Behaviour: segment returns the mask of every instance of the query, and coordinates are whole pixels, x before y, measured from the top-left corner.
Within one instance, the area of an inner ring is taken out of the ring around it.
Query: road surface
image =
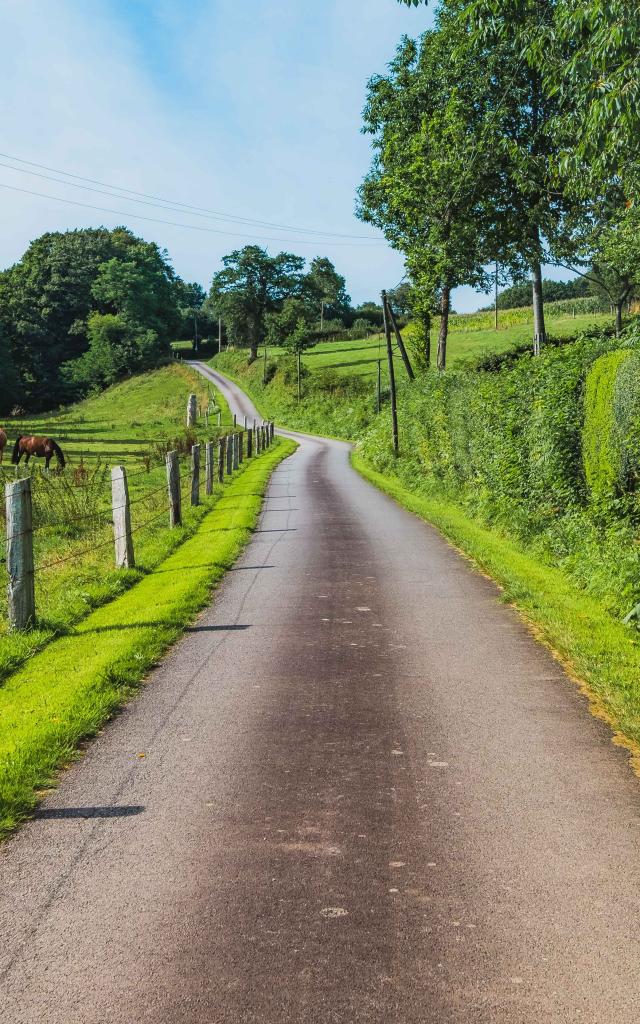
[[[300,436],[300,449],[275,471],[255,537],[193,628],[153,672],[144,691],[102,734],[43,804],[37,817],[0,850],[0,1014],[3,1024],[187,1024],[455,1024],[459,1022],[624,1024],[637,1020],[640,991],[640,923],[639,784],[606,727],[590,715],[583,699],[545,649],[535,642],[489,581],[478,574],[431,529],[359,478],[350,468],[345,444]],[[253,418],[256,411],[237,388],[215,377],[236,412]]]

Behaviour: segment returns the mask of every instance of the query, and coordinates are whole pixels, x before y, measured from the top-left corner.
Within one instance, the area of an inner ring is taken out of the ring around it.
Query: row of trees
[[[187,283],[175,274],[166,252],[122,227],[47,233],[31,243],[21,260],[0,275],[0,413],[6,414],[16,407],[32,411],[51,408],[136,372],[159,365],[171,356],[171,339],[217,337],[219,320],[223,321],[227,341],[248,347],[252,359],[265,341],[301,350],[320,336],[355,326],[364,332],[381,325],[382,309],[372,302],[353,309],[343,278],[327,257],[317,257],[307,267],[304,258],[285,252],[272,256],[258,246],[248,246],[223,258],[223,269],[215,275],[208,295],[198,283]]]
[[[542,264],[551,263],[570,268],[602,288],[616,309],[619,330],[624,306],[640,279],[640,216],[637,204],[640,22],[629,0],[443,0],[436,7],[436,27],[416,41],[403,37],[386,74],[370,80],[363,129],[373,137],[373,164],[359,191],[359,217],[382,228],[390,242],[405,254],[408,270],[425,320],[436,305],[440,313],[437,366],[444,368],[452,288],[463,284],[489,291],[496,262],[501,269],[502,283],[531,276],[535,326],[534,351],[538,352],[546,337],[542,288]],[[417,6],[420,0],[400,0]]]

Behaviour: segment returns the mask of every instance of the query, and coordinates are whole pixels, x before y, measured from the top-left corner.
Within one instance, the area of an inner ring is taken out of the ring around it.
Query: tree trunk
[[[431,356],[431,313],[425,313],[422,318],[424,337],[424,359],[426,368],[430,368]]]
[[[625,299],[623,298],[617,301],[615,305],[615,327],[616,337],[620,337],[622,332],[623,322],[622,317],[623,307]]]
[[[444,370],[446,367],[446,351],[448,331],[448,325],[450,310],[450,299],[451,289],[449,285],[444,285],[442,289],[441,304],[441,316],[438,340],[437,361],[437,370]]]
[[[546,341],[546,335],[542,283],[542,269],[540,263],[536,262],[532,268],[532,292],[534,323],[534,331],[533,352],[535,356],[539,356],[542,347]]]

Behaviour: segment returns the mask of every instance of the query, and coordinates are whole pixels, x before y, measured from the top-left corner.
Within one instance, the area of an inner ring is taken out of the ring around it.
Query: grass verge
[[[266,485],[275,466],[295,449],[295,443],[281,439],[254,462],[246,463],[210,512],[205,515],[195,533],[162,563],[160,572],[151,572],[125,594],[89,615],[69,635],[50,643],[45,651],[33,657],[27,666],[9,677],[0,691],[0,836],[4,835],[28,815],[38,800],[38,791],[53,784],[57,770],[73,758],[80,740],[94,734],[109,715],[131,696],[144,675],[207,602],[212,586],[217,583],[248,541],[259,514]]]
[[[352,457],[352,464],[359,473],[410,511],[434,525],[480,569],[492,577],[502,587],[504,600],[514,605],[532,628],[536,638],[546,643],[588,697],[593,713],[608,722],[616,734],[616,741],[631,750],[635,770],[640,775],[640,688],[637,683],[640,676],[640,642],[636,632],[615,619],[594,599],[583,593],[560,571],[540,563],[500,533],[486,529],[467,517],[459,507],[449,501],[412,493],[397,481],[372,469],[356,451]]]

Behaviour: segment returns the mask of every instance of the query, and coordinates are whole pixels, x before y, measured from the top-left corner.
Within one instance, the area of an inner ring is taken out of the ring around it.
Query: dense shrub
[[[542,558],[562,564],[584,586],[595,592],[619,613],[640,596],[640,546],[636,543],[635,500],[604,486],[593,499],[585,479],[585,463],[599,467],[614,459],[617,480],[633,478],[640,466],[640,443],[637,338],[629,335],[621,342],[601,332],[579,337],[574,343],[548,349],[537,359],[527,354],[493,372],[479,372],[475,369],[423,374],[414,385],[404,385],[399,395],[401,458],[394,461],[390,443],[390,416],[387,408],[365,432],[361,442],[362,453],[377,470],[398,475],[409,488],[443,496],[462,504],[472,517],[527,542]],[[600,422],[606,419],[610,436],[626,438],[615,443],[625,452],[623,465],[604,448],[596,448],[594,410],[597,405]],[[595,386],[596,377],[614,368],[613,387]],[[591,455],[583,457],[583,438],[589,438]],[[590,410],[586,427],[584,422],[585,398]],[[602,474],[605,470],[588,468],[590,484],[594,472]]]
[[[622,489],[623,442],[618,428],[614,408],[614,396],[618,374],[622,364],[634,354],[629,350],[618,350],[602,356],[596,360],[588,374],[586,381],[584,405],[583,458],[586,480],[591,493],[596,497],[606,496]]]

